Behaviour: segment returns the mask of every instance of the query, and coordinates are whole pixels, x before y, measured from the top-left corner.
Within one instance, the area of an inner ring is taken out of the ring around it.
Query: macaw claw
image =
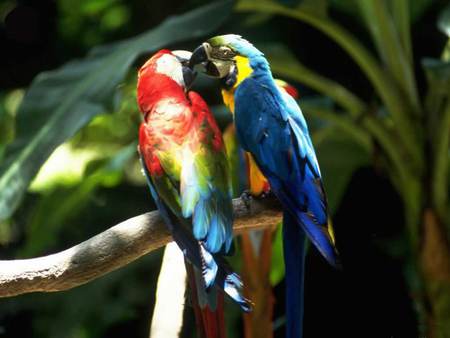
[[[248,211],[249,210],[251,209],[251,202],[253,198],[253,196],[250,191],[251,190],[244,190],[241,195],[240,197],[242,200]]]

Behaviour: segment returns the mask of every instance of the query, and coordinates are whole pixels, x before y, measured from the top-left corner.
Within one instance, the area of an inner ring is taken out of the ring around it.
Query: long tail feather
[[[283,237],[285,266],[286,294],[286,308],[287,338],[301,338],[303,329],[303,314],[304,292],[304,281],[306,238],[305,233],[297,223],[290,213],[285,211],[283,217]]]
[[[206,292],[202,280],[201,272],[193,266],[189,262],[185,261],[191,293],[191,301],[194,311],[196,323],[198,330],[198,334],[200,338],[226,338],[224,316],[224,292],[221,290],[215,287]]]

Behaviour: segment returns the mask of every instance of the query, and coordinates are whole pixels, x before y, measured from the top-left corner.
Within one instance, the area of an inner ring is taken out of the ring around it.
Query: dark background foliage
[[[330,194],[338,246],[344,260],[344,270],[339,272],[331,269],[313,248],[307,255],[305,337],[418,337],[421,323],[414,304],[415,295],[410,292],[405,256],[405,224],[402,201],[382,165],[376,143],[372,152],[357,150],[338,134],[323,142],[323,122],[309,115],[314,136],[321,145],[318,149],[319,161],[324,163],[325,182]],[[47,165],[48,176],[41,172],[12,218],[0,224],[0,254],[2,259],[31,257],[56,252],[78,243],[120,221],[155,208],[139,171],[134,150],[139,118],[134,99],[135,70],[144,60],[139,59],[121,87],[122,100],[110,111],[95,118],[68,142],[55,163],[70,158],[66,173],[58,171],[58,164]],[[74,2],[69,0],[15,1],[5,0],[0,3],[0,29],[0,124],[0,160],[3,146],[13,139],[17,106],[23,95],[23,91],[40,72],[54,69],[75,58],[83,57],[93,47],[134,36],[158,25],[168,16],[181,13],[210,2],[206,1],[86,0]],[[0,337],[146,337],[148,332],[162,252],[155,252],[122,269],[81,287],[56,294],[34,294],[0,300]],[[221,31],[239,33],[252,40],[258,46],[282,44],[302,63],[341,84],[368,102],[373,101],[373,88],[349,56],[332,41],[310,26],[286,17],[257,14],[233,13]],[[436,18],[447,1],[417,0],[412,9],[412,35],[419,95],[425,96],[426,80],[419,63],[422,56],[439,56],[447,38],[436,29]],[[370,37],[350,1],[330,0],[329,15],[348,29],[370,50],[374,50]],[[283,337],[284,284],[282,280],[276,286],[275,337]],[[300,93],[300,102],[318,101],[327,107],[329,102],[312,89],[294,82]],[[242,325],[236,308],[230,305],[230,337],[240,337]],[[210,103],[219,105],[218,88],[204,92]],[[187,310],[184,337],[192,336],[192,315]],[[174,45],[184,49],[192,48],[199,40]],[[352,168],[342,168],[340,158],[347,156]],[[205,83],[197,85],[206,90]],[[288,4],[297,1],[279,1]]]

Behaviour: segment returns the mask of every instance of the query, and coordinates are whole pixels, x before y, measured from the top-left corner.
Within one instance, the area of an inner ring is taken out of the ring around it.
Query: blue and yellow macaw
[[[271,190],[280,201],[283,207],[283,238],[286,273],[286,294],[287,338],[302,337],[303,299],[305,247],[305,234],[330,264],[336,267],[340,266],[338,253],[335,246],[334,232],[328,219],[327,202],[322,182],[319,166],[304,117],[296,101],[284,91],[278,88],[272,76],[269,64],[263,53],[242,37],[230,34],[214,37],[205,42],[194,51],[190,60],[190,67],[201,64],[204,72],[211,76],[222,79],[222,94],[225,103],[234,114],[234,121],[239,141],[242,147],[252,155],[257,165],[269,182]]]
[[[276,226],[268,228],[250,231],[240,234],[240,246],[242,258],[242,276],[244,280],[244,295],[254,302],[253,311],[243,315],[245,338],[273,338],[272,322],[274,303],[270,274],[273,253],[272,247]],[[237,139],[234,123],[231,123],[224,131],[223,136],[232,175],[233,197],[240,197],[244,191],[248,191],[251,195],[260,198],[270,193],[270,186],[268,180],[260,171],[251,154],[243,150]],[[275,79],[276,85],[294,98],[298,99],[298,92],[293,86],[282,80]]]

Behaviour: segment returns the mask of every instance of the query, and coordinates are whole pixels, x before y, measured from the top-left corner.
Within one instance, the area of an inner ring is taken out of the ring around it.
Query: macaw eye
[[[221,54],[226,57],[229,56],[233,55],[232,54],[232,52],[229,48],[225,47],[221,47],[220,50]]]
[[[211,52],[211,57],[220,60],[229,60],[235,56],[236,54],[233,50],[228,47],[224,46],[221,46],[221,47],[214,49]]]

